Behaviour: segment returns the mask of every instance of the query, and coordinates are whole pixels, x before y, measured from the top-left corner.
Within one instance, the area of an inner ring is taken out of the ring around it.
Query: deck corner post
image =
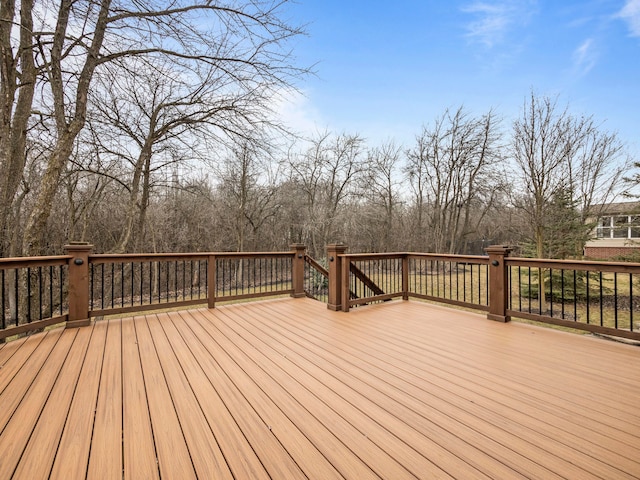
[[[293,256],[292,265],[292,280],[293,292],[291,296],[294,298],[301,298],[306,296],[304,289],[305,252],[306,250],[306,245],[297,243],[289,246],[291,247]]]
[[[216,255],[209,255],[207,265],[207,298],[208,308],[211,309],[215,308],[217,279],[216,276]]]
[[[488,319],[505,323],[510,321],[511,317],[507,314],[509,289],[507,284],[508,278],[508,270],[505,259],[513,249],[511,247],[502,245],[494,245],[486,248],[485,251],[489,257],[489,312],[487,316]]]
[[[331,244],[326,246],[329,268],[328,303],[327,308],[334,311],[341,311],[343,308],[342,293],[342,256],[347,250],[347,246],[343,244]]]
[[[64,247],[65,254],[71,256],[68,262],[68,300],[69,304],[66,328],[72,328],[86,326],[90,324],[89,308],[89,256],[94,246],[84,242],[71,242]]]

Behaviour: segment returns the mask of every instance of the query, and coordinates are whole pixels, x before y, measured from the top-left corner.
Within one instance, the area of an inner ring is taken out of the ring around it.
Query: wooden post
[[[292,264],[292,284],[294,292],[292,293],[292,297],[297,298],[305,297],[304,285],[305,255],[306,246],[303,244],[292,244],[290,247],[294,253]]]
[[[93,248],[90,244],[82,242],[72,242],[64,247],[65,254],[72,256],[68,264],[68,299],[69,303],[68,318],[65,328],[72,328],[86,326],[90,324],[89,310],[89,256]]]
[[[211,309],[215,308],[216,292],[217,287],[216,268],[216,259],[215,255],[209,255],[208,259],[207,270],[207,298],[208,308]]]
[[[512,319],[506,313],[508,305],[508,297],[509,289],[507,284],[508,278],[508,270],[505,263],[505,259],[513,248],[506,246],[496,245],[487,247],[485,251],[489,256],[489,312],[487,315],[487,319],[503,322],[508,322]]]
[[[405,254],[402,259],[402,284],[403,300],[409,300],[409,259],[407,254]]]
[[[329,261],[329,275],[328,298],[328,303],[327,308],[336,311],[342,310],[342,259],[338,256],[346,253],[347,247],[342,244],[331,244],[327,246],[327,257]]]

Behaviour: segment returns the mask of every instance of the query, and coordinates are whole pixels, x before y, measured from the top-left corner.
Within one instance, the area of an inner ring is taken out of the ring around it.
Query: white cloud
[[[320,129],[322,124],[320,112],[315,107],[305,93],[290,90],[280,94],[274,109],[276,114],[281,122],[294,132],[304,136],[315,133]]]
[[[635,37],[640,37],[640,0],[627,0],[624,6],[616,16],[623,19],[627,22],[631,35]]]
[[[583,75],[589,72],[596,64],[597,54],[595,48],[595,44],[592,38],[588,38],[580,44],[580,46],[573,51],[573,65],[578,74]]]
[[[534,11],[536,6],[536,2],[532,0],[504,0],[495,2],[481,1],[476,1],[462,8],[463,12],[474,16],[476,18],[467,25],[467,37],[490,48],[499,43],[501,43],[507,33],[516,25],[524,25],[528,20]]]

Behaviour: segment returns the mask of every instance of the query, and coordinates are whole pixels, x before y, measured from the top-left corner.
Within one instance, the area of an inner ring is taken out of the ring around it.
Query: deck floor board
[[[397,301],[353,309],[350,313],[334,312],[312,299],[274,299],[226,306],[102,320],[76,330],[54,329],[0,346],[0,478],[127,478],[227,478],[231,479],[306,478],[427,478],[640,479],[640,347],[518,323],[502,324],[486,320],[482,315],[419,302]]]

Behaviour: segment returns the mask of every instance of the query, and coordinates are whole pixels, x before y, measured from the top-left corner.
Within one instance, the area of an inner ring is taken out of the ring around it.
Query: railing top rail
[[[346,253],[338,255],[341,257],[357,260],[364,260],[387,259],[397,259],[406,257],[408,255],[406,253],[396,252],[390,252],[388,253]]]
[[[203,252],[181,253],[155,253],[151,254],[147,253],[135,254],[93,254],[89,256],[90,263],[108,263],[121,261],[136,262],[166,260],[184,260],[197,259],[204,260],[211,256],[218,258],[258,258],[281,257],[290,257],[295,253],[291,251],[286,251],[282,252]]]
[[[626,262],[595,261],[593,260],[568,260],[546,259],[539,259],[516,257],[505,257],[505,264],[512,266],[539,267],[544,268],[569,269],[625,273],[640,273],[640,263]]]
[[[291,257],[295,255],[295,252],[291,251],[279,251],[277,252],[225,252],[213,253],[209,254],[219,258],[257,258],[280,257]]]
[[[69,255],[63,255],[59,256],[50,256],[28,257],[18,257],[0,258],[0,270],[9,269],[43,266],[48,266],[65,265],[73,257]]]
[[[305,255],[305,260],[308,264],[312,266],[323,275],[323,276],[328,278],[329,274],[328,270],[311,257],[307,255]]]
[[[442,260],[448,261],[465,262],[480,264],[488,264],[489,260],[489,256],[477,255],[440,254],[432,253],[408,252],[390,252],[388,253],[350,253],[340,254],[341,257],[357,260],[390,259],[405,258],[424,258]]]
[[[413,258],[422,258],[442,260],[446,260],[458,262],[464,262],[480,264],[488,264],[489,260],[489,256],[479,255],[471,255],[449,254],[421,253],[415,252],[407,253],[408,257]]]

